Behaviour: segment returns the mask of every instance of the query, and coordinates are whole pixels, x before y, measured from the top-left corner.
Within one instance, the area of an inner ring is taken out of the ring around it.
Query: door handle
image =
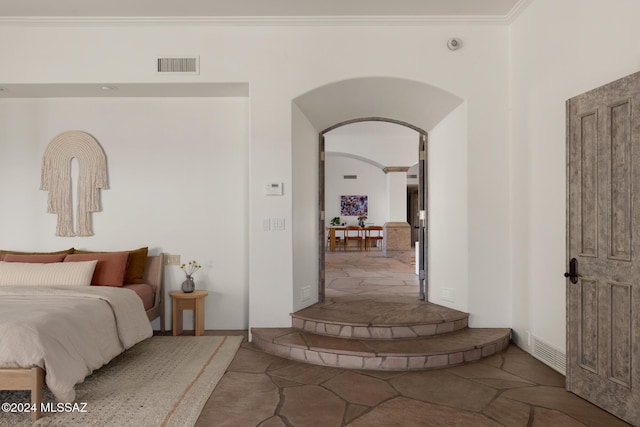
[[[578,281],[579,274],[578,273],[578,263],[576,258],[572,258],[570,261],[569,266],[569,271],[568,273],[564,273],[564,277],[569,279],[571,283],[576,284]]]

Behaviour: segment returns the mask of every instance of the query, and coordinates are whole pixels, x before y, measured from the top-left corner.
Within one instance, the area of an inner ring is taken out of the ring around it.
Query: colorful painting
[[[342,195],[341,198],[341,216],[368,216],[368,196],[364,195]]]

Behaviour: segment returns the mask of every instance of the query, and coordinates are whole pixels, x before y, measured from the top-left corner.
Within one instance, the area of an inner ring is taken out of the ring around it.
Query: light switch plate
[[[180,255],[166,255],[165,258],[165,264],[168,265],[180,265]]]

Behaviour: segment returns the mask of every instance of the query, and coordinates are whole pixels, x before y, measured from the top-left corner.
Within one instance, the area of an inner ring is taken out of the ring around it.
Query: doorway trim
[[[318,166],[319,176],[319,198],[318,202],[319,210],[318,230],[319,256],[318,301],[323,303],[325,299],[325,220],[325,134],[340,127],[361,122],[385,122],[407,127],[419,133],[419,174],[418,178],[419,184],[419,209],[421,213],[419,223],[419,259],[417,259],[419,272],[420,291],[419,296],[422,301],[427,301],[428,291],[428,255],[427,251],[428,205],[427,191],[428,187],[428,175],[427,171],[428,159],[428,133],[424,130],[409,123],[394,119],[379,117],[363,117],[340,122],[325,129],[319,133],[319,162]]]

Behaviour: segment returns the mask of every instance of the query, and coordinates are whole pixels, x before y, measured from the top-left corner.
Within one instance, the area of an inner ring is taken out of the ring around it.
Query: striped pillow
[[[37,286],[57,285],[76,286],[90,286],[97,260],[87,261],[63,263],[32,263],[8,262],[0,261],[0,286],[10,286],[14,285]]]

